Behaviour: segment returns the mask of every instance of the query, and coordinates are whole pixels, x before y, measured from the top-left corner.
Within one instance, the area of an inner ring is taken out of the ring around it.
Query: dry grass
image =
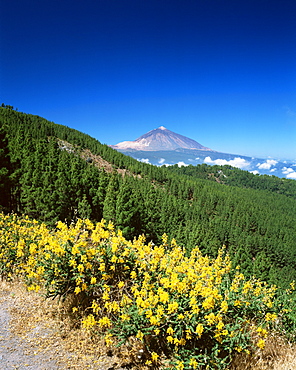
[[[75,369],[80,370],[91,369],[95,370],[120,369],[126,368],[135,370],[148,368],[139,364],[146,354],[138,340],[132,340],[125,346],[118,348],[107,348],[103,341],[97,338],[92,338],[88,332],[81,329],[71,314],[74,301],[70,298],[61,304],[56,300],[46,300],[36,293],[27,291],[22,284],[17,282],[11,283],[0,281],[0,299],[8,300],[12,319],[10,324],[12,332],[20,337],[32,346],[32,351],[43,353],[47,356],[56,360],[60,369]],[[279,336],[273,336],[267,340],[264,351],[258,351],[251,356],[241,355],[237,356],[229,370],[296,370],[296,347],[287,343]]]
[[[69,313],[70,303],[66,301],[63,305],[56,300],[45,300],[39,295],[33,292],[28,292],[21,283],[14,282],[13,284],[2,281],[0,282],[1,300],[5,299],[9,304],[9,310],[11,314],[11,320],[10,324],[11,332],[19,337],[32,348],[32,353],[43,353],[50,359],[55,359],[58,363],[60,369],[72,369],[83,370],[87,369],[106,370],[110,368],[116,369],[126,362],[124,354],[106,347],[103,341],[98,339],[92,338],[88,332],[79,328]]]
[[[230,370],[296,370],[296,346],[288,343],[279,335],[274,335],[269,337],[266,341],[265,347],[263,351],[259,350],[252,354],[252,356],[238,355],[234,360]]]

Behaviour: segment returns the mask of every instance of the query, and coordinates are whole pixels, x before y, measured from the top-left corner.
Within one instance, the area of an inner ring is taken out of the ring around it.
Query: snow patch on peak
[[[160,126],[159,129],[161,130],[165,130],[167,129],[163,126]]]

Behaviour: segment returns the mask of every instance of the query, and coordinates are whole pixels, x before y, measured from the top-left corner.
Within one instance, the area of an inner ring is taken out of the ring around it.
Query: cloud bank
[[[286,178],[291,179],[296,179],[296,171],[292,168],[291,167],[287,168],[288,167],[284,167],[282,168],[282,172],[285,176],[286,174]]]
[[[271,159],[267,159],[269,160],[265,160],[267,161],[263,163],[258,163],[257,166],[259,169],[263,169],[268,170],[273,166],[275,166],[278,162],[278,161]]]
[[[206,158],[205,156],[204,163],[205,163],[213,165],[228,165],[242,169],[248,169],[250,165],[250,162],[247,161],[243,158],[237,157],[228,161],[224,159],[220,159],[212,160],[211,157],[207,156]]]
[[[183,162],[184,161],[180,161],[177,163],[178,167],[187,166],[189,165]]]
[[[142,158],[137,161],[145,163],[149,164],[150,163],[148,158]]]

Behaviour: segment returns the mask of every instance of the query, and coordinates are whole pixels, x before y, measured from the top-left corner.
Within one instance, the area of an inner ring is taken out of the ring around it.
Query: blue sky
[[[243,155],[296,160],[296,0],[202,0],[70,0],[10,0],[0,8],[0,103],[12,105],[21,111],[42,116],[51,121],[80,130],[96,138],[102,143],[113,144],[126,140],[134,140],[143,134],[162,125],[170,130],[191,138],[217,151]]]

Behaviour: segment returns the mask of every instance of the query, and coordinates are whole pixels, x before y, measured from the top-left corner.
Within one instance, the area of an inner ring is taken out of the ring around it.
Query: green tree
[[[12,171],[12,167],[8,145],[7,136],[3,126],[0,126],[0,210],[7,211],[5,212],[11,211],[11,206],[12,184],[11,179]]]
[[[113,173],[112,177],[111,177],[106,190],[106,194],[103,207],[103,217],[106,221],[110,221],[114,223],[116,223],[116,202],[119,185],[118,180],[118,175],[115,173]]]

